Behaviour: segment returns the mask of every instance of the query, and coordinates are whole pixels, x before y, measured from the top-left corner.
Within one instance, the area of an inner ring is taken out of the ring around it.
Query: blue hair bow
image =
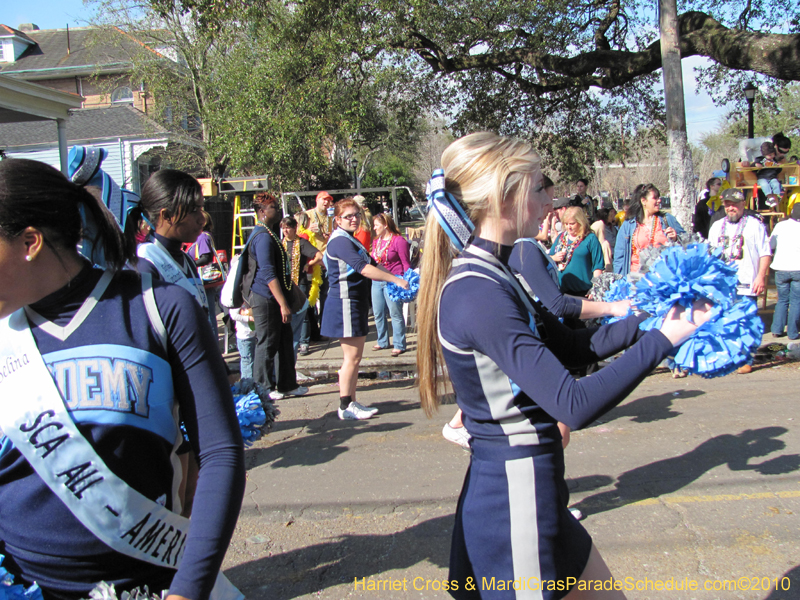
[[[433,212],[439,224],[447,234],[456,250],[460,252],[464,249],[475,228],[472,222],[456,198],[450,193],[445,190],[445,178],[443,169],[436,169],[426,187],[426,194],[428,201],[428,210]]]

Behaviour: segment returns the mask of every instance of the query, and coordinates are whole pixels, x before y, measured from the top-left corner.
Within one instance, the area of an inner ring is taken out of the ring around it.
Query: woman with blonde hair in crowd
[[[612,576],[588,534],[567,509],[568,492],[564,477],[564,459],[558,420],[573,428],[583,427],[621,401],[673,349],[696,329],[680,309],[670,311],[660,331],[641,332],[638,327],[644,316],[631,317],[600,329],[571,331],[527,296],[507,264],[516,239],[534,237],[549,199],[543,190],[539,158],[528,143],[478,132],[455,141],[442,154],[443,171],[437,169],[430,183],[430,212],[427,223],[419,302],[418,367],[422,408],[430,415],[438,408],[440,395],[452,388],[472,438],[471,463],[457,508],[448,579],[459,584],[449,592],[456,598],[480,598],[480,587],[465,585],[483,578],[502,580],[607,580]],[[581,365],[596,361],[629,346],[630,350],[594,376],[575,381],[563,364]],[[624,598],[616,590],[587,592],[574,588],[570,590],[542,590],[542,598]],[[699,306],[694,313],[695,319],[702,320],[707,312]],[[511,589],[495,597],[512,598],[517,594]]]
[[[564,230],[555,240],[550,252],[559,269],[559,284],[562,292],[578,296],[585,296],[592,287],[592,277],[601,275],[604,268],[604,260],[602,248],[596,235],[591,231],[587,218],[583,209],[579,207],[569,207],[562,217],[562,223]]]

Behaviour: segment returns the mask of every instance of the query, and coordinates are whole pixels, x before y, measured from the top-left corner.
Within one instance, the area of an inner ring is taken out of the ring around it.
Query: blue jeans
[[[307,326],[303,327],[306,320],[306,316],[308,308],[308,303],[306,303],[306,307],[300,311],[293,314],[291,323],[292,327],[293,345],[295,360],[297,359],[297,355],[298,347],[301,342],[302,333],[305,328],[307,332]]]
[[[800,271],[775,271],[775,278],[778,295],[778,299],[775,309],[771,329],[771,333],[782,334],[786,326],[788,338],[793,340],[799,338],[798,327],[798,320],[800,320]]]
[[[776,178],[774,179],[758,179],[757,182],[760,189],[767,195],[772,194],[781,195],[782,191],[780,181]]]
[[[247,339],[237,338],[237,346],[240,356],[240,375],[242,379],[252,379],[253,375],[253,364],[256,341],[257,338],[254,336]]]
[[[406,347],[405,324],[402,303],[391,301],[386,290],[386,282],[372,281],[372,304],[378,338],[376,343],[386,349],[389,344],[388,328],[386,321],[387,308],[391,316],[393,333],[393,344],[395,349],[405,351]]]

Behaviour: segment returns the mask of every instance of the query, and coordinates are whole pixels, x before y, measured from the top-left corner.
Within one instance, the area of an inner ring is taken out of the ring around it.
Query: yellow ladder
[[[256,221],[255,210],[250,210],[242,211],[241,206],[241,197],[237,194],[234,199],[234,211],[232,245],[231,254],[231,258],[243,250],[250,232],[255,226]],[[247,224],[242,222],[246,220]]]

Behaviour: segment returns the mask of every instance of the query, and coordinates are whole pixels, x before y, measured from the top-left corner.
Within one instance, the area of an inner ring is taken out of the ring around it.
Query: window
[[[118,87],[112,94],[111,99],[112,103],[127,103],[125,102],[133,103],[133,93],[130,87]]]
[[[0,42],[0,62],[5,62],[5,44],[2,42]]]

